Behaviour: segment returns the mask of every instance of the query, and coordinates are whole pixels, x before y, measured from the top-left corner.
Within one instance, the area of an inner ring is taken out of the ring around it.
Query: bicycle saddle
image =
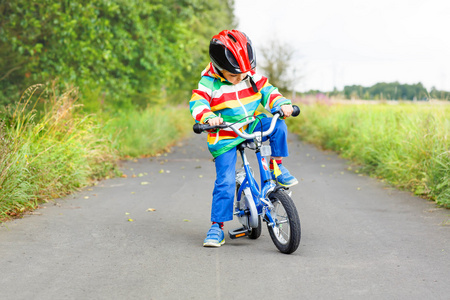
[[[238,145],[237,144],[237,149],[239,150],[243,150],[244,148],[248,148],[254,150],[256,149],[256,146],[254,142],[252,141],[243,141],[243,142]]]

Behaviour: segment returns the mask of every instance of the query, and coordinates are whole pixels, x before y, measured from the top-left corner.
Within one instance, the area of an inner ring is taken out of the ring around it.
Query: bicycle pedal
[[[249,230],[242,227],[237,229],[231,230],[228,231],[229,237],[232,239],[236,239],[242,237],[248,236],[250,233],[250,231]]]

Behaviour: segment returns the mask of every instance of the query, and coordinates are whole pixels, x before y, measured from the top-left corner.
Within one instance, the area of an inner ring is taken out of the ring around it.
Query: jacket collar
[[[220,71],[210,62],[209,64],[202,73],[202,76],[207,76],[219,79],[222,82],[226,82],[231,83],[226,79],[225,79]],[[247,71],[247,76],[243,79],[246,80],[250,77],[251,79],[252,77],[255,73],[255,72],[256,71],[252,70],[248,72]]]
[[[208,67],[209,68],[208,72],[211,76],[212,77],[216,78],[221,80],[221,82],[228,82],[228,80],[226,80],[221,72],[211,63],[210,63]]]

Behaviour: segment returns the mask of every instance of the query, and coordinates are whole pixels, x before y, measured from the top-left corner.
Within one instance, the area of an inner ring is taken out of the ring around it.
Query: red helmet
[[[247,72],[256,67],[256,62],[254,50],[250,39],[243,33],[237,30],[225,30],[214,36],[210,42],[209,53],[212,63],[220,70],[226,70],[234,74],[238,74]]]

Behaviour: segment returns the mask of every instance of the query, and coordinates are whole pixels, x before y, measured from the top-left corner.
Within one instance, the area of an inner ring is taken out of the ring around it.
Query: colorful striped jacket
[[[245,122],[244,117],[260,114],[256,110],[260,103],[266,110],[270,111],[275,107],[285,104],[291,104],[291,101],[283,97],[279,92],[277,88],[271,85],[266,77],[258,75],[253,71],[248,72],[248,76],[240,83],[234,85],[221,76],[210,63],[202,73],[202,76],[197,89],[194,89],[190,102],[190,110],[193,117],[197,123],[206,123],[209,119],[220,115],[225,122]],[[239,137],[230,129],[222,129],[216,132],[209,132],[207,142],[209,150],[214,158],[226,152],[244,140]],[[256,85],[258,92],[255,92],[250,81],[250,76]]]

